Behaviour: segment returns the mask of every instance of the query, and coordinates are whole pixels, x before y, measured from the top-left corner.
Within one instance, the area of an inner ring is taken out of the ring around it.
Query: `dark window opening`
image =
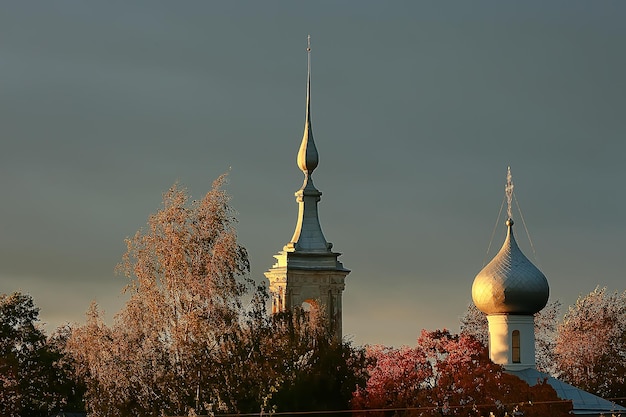
[[[515,363],[519,363],[521,362],[520,341],[520,334],[519,330],[514,330],[512,333],[512,362]]]

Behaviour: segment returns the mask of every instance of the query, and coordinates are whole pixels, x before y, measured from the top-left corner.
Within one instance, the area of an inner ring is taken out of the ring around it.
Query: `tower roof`
[[[545,381],[553,387],[558,397],[564,400],[571,400],[573,407],[572,414],[586,416],[611,415],[621,415],[618,413],[626,413],[626,408],[575,387],[557,379],[545,373],[540,372],[532,368],[515,371],[507,370],[506,372],[516,376],[527,383],[531,386],[535,385],[540,381]]]
[[[506,191],[509,204],[509,218],[506,222],[507,228],[507,234],[503,245],[498,253],[475,277],[472,288],[472,297],[477,308],[487,314],[508,314],[531,315],[541,310],[546,305],[549,295],[549,289],[546,277],[522,252],[517,243],[513,231],[513,221],[511,217],[511,203],[513,187],[509,169],[507,177]]]
[[[307,88],[304,133],[297,157],[297,164],[305,176],[302,188],[295,193],[296,199],[299,204],[299,210],[297,224],[291,241],[283,249],[290,252],[331,254],[332,244],[328,243],[323,234],[319,220],[317,206],[322,194],[313,184],[312,173],[318,164],[319,158],[313,137],[310,106],[311,80],[311,48],[309,35],[307,45]]]

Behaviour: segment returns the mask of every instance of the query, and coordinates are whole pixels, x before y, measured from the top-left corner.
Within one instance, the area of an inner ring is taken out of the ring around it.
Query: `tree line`
[[[226,178],[221,176],[202,200],[192,201],[186,189],[175,185],[163,195],[163,206],[148,219],[147,227],[126,240],[127,249],[117,269],[129,281],[124,290],[129,300],[108,326],[95,302],[88,308],[85,324],[66,324],[47,336],[39,325],[38,310],[31,296],[19,292],[0,295],[0,416],[48,416],[58,412],[83,412],[100,417],[173,415],[270,414],[283,412],[352,410],[359,415],[483,416],[522,412],[527,416],[567,415],[572,404],[560,400],[546,381],[531,387],[488,360],[482,317],[470,308],[464,318],[460,336],[445,330],[423,331],[414,347],[354,346],[348,342],[334,342],[324,323],[323,311],[294,311],[271,315],[267,313],[268,294],[264,285],[259,286],[250,278],[247,251],[237,242],[235,213],[223,188]],[[558,306],[552,305],[537,318],[540,367],[581,388],[609,397],[624,396],[624,367],[626,351],[626,294],[611,294],[598,288],[569,309],[562,322],[558,320]]]

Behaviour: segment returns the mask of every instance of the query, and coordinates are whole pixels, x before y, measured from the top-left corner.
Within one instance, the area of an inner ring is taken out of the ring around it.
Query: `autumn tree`
[[[621,403],[625,405],[626,389],[626,291],[622,293],[610,293],[604,288],[597,288],[589,294],[579,297],[575,305],[571,306],[558,328],[556,343],[556,365],[561,379],[573,385],[606,398],[622,398]]]
[[[312,314],[300,308],[268,316],[266,307],[267,293],[261,288],[255,293],[255,298],[238,331],[230,334],[220,345],[220,362],[230,364],[221,368],[220,385],[225,387],[221,397],[232,405],[231,409],[244,413],[263,412],[331,411],[348,409],[353,392],[358,384],[364,384],[366,377],[365,355],[363,349],[353,347],[347,342],[335,342],[324,315]]]
[[[367,360],[364,349],[352,347],[349,342],[335,341],[332,333],[327,325],[327,320],[322,317],[310,317],[310,313],[297,308],[297,310],[283,313],[271,317],[274,337],[269,339],[269,343],[281,343],[281,348],[273,353],[281,356],[275,395],[267,401],[272,410],[300,412],[307,411],[332,411],[349,409],[353,392],[366,381],[366,366]]]
[[[558,299],[547,304],[542,310],[535,314],[535,327],[534,325],[535,334],[536,368],[540,371],[553,375],[557,373],[555,361],[555,353],[557,329],[561,316],[561,303]]]
[[[115,343],[114,331],[106,326],[101,313],[96,304],[92,303],[87,313],[86,325],[74,328],[66,346],[68,352],[75,364],[76,376],[86,385],[85,400],[87,410],[97,416],[121,416],[127,411],[133,411],[129,403],[133,402],[132,397],[141,396],[143,389],[133,393],[129,373],[137,369],[128,369],[133,365],[130,357],[124,356],[127,352]]]
[[[15,292],[9,295],[0,293],[0,415],[9,417],[26,416],[46,416],[55,411],[72,409],[81,411],[80,396],[71,377],[71,370],[65,365],[63,352],[56,337],[48,338],[39,326],[39,311],[30,295]]]
[[[232,211],[228,205],[228,197],[222,189],[224,178],[220,177],[203,200],[190,203],[186,191],[175,186],[164,194],[163,207],[148,219],[148,227],[127,240],[127,251],[119,268],[130,280],[127,289],[130,299],[110,327],[106,325],[102,313],[95,304],[90,307],[85,325],[73,329],[68,344],[78,375],[87,383],[86,402],[90,412],[101,417],[171,415],[220,412],[241,413],[304,410],[326,410],[347,409],[357,384],[365,382],[364,352],[345,343],[334,343],[323,317],[298,310],[269,316],[266,307],[268,296],[265,285],[254,289],[246,275],[248,268],[247,253],[237,242]]]
[[[539,312],[535,314],[534,321],[535,338],[536,360],[536,366],[538,370],[551,374],[556,373],[554,355],[557,326],[559,321],[559,316],[561,308],[561,302],[557,300],[549,303]],[[472,303],[468,305],[466,312],[461,318],[460,325],[461,334],[470,335],[477,339],[486,347],[488,346],[488,336],[489,334],[487,316]]]
[[[421,403],[423,392],[427,380],[432,377],[432,368],[427,362],[425,353],[421,349],[404,346],[397,348],[376,345],[367,347],[366,353],[370,361],[368,372],[369,376],[366,384],[358,388],[354,394],[352,405],[354,409],[360,410],[367,409],[390,409],[393,415],[393,409],[419,407]]]
[[[480,342],[486,347],[488,347],[489,337],[488,322],[486,314],[478,309],[472,301],[468,305],[466,310],[460,320],[460,334],[471,336]]]
[[[163,194],[163,207],[149,218],[147,227],[126,240],[127,250],[117,269],[131,280],[125,290],[130,297],[124,308],[116,315],[114,325],[110,328],[105,325],[100,313],[94,305],[88,313],[87,323],[73,332],[69,345],[81,375],[87,383],[87,404],[90,411],[103,416],[132,415],[183,414],[195,407],[199,396],[215,403],[221,402],[215,378],[217,355],[221,342],[238,327],[244,298],[250,287],[250,281],[246,276],[249,266],[246,250],[238,244],[234,226],[236,221],[227,193],[222,189],[226,176],[221,176],[215,181],[211,190],[200,201],[191,201],[187,191],[175,185]]]
[[[354,409],[380,409],[377,413],[369,412],[365,415],[454,416],[502,415],[523,412],[525,416],[566,416],[571,409],[571,403],[561,401],[545,380],[532,387],[516,377],[505,372],[502,367],[490,361],[485,347],[475,338],[465,335],[454,335],[444,329],[431,332],[423,331],[414,348],[404,347],[399,349],[384,347],[371,347],[367,352],[374,360],[369,369],[370,375],[366,385],[355,391],[353,403]]]

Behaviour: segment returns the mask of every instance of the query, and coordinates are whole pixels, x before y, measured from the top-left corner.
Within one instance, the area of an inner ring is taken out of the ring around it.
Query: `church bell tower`
[[[313,184],[312,174],[318,164],[318,154],[313,137],[310,106],[311,86],[311,52],[309,35],[307,51],[307,87],[304,132],[297,157],[297,165],[304,174],[303,186],[295,194],[299,208],[296,227],[292,238],[275,257],[277,262],[264,274],[269,281],[269,287],[272,299],[272,314],[300,307],[307,302],[312,308],[320,309],[335,340],[342,341],[342,294],[345,287],[345,277],[351,272],[338,261],[339,253],[332,251],[332,244],[326,241],[320,225],[317,206],[322,194]]]

